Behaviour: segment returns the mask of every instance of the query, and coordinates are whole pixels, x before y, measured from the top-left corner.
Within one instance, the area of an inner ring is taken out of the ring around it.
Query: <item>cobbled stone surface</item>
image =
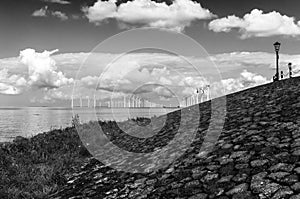
[[[49,198],[99,198],[103,199],[116,198],[188,198],[193,199],[224,198],[234,198],[239,199],[246,198],[261,199],[265,198],[282,199],[288,198],[295,199],[300,198],[300,184],[299,180],[300,168],[300,78],[293,78],[253,88],[226,96],[226,120],[222,131],[216,143],[210,143],[205,151],[200,151],[201,146],[209,125],[211,113],[211,102],[205,102],[190,108],[189,118],[181,118],[180,123],[174,119],[172,123],[161,132],[159,139],[153,138],[153,144],[148,144],[147,147],[155,147],[164,146],[163,142],[177,129],[173,125],[199,123],[198,132],[192,144],[186,148],[186,152],[168,167],[146,173],[129,173],[113,169],[92,158],[88,159],[80,165],[69,179],[68,183],[59,191],[49,196]],[[143,140],[136,140],[141,143],[128,144],[127,140],[115,133],[114,138],[125,150],[127,146],[131,151],[144,144]],[[200,121],[195,121],[195,108],[200,109],[201,115]],[[115,157],[120,163],[125,162],[128,157]],[[168,114],[171,119],[177,116],[179,111]],[[144,153],[152,149],[145,148]],[[192,129],[184,129],[188,133]],[[156,160],[155,154],[151,159]],[[168,155],[172,156],[172,150]]]

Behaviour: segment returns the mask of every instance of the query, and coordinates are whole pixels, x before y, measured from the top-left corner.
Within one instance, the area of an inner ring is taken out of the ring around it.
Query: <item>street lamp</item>
[[[274,81],[278,81],[279,79],[279,55],[280,45],[282,45],[278,42],[277,42],[273,44],[275,49],[276,55],[276,73],[274,77],[273,78]]]
[[[289,78],[292,78],[292,63],[290,63],[288,64],[289,74]]]

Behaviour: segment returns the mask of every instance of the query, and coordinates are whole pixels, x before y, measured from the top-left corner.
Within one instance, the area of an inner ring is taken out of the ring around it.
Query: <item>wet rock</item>
[[[203,177],[201,176],[204,176],[207,172],[207,170],[203,170],[203,168],[195,168],[197,169],[193,169],[192,172],[192,178],[195,179],[199,179]]]
[[[258,174],[257,174],[252,177],[251,182],[251,190],[252,190],[257,193],[260,192],[261,189],[266,183],[271,182],[269,181],[265,182],[267,181],[264,179],[267,174],[267,172],[263,172]]]
[[[266,160],[252,160],[254,161],[250,161],[252,162],[250,163],[252,167],[259,167],[264,165],[270,161]]]
[[[297,149],[291,154],[295,156],[300,156],[300,148]]]
[[[148,185],[152,185],[155,184],[157,180],[155,179],[150,179],[146,181],[147,186]]]
[[[246,191],[246,192],[235,194],[232,196],[232,199],[247,199],[254,198],[251,193],[250,191]]]
[[[230,157],[231,158],[236,159],[234,158],[238,158],[247,154],[247,151],[236,151],[235,153],[234,151]]]
[[[199,194],[189,197],[189,199],[207,199],[208,195],[204,193],[197,193]]]
[[[283,178],[284,178],[284,177],[289,175],[289,173],[285,172],[277,172],[275,173],[271,173],[268,177],[274,180],[278,180],[277,181]]]
[[[281,171],[290,172],[293,170],[294,166],[294,165],[283,163],[278,163],[278,164],[271,166],[269,170],[273,172]]]
[[[200,186],[198,185],[200,184],[198,180],[195,180],[187,183],[186,182],[185,189],[192,189]]]
[[[284,152],[277,154],[274,156],[280,160],[286,159],[289,158],[290,154],[287,152]]]
[[[259,195],[263,194],[265,196],[269,197],[281,187],[279,184],[273,183],[269,183],[271,184],[267,184],[263,189],[263,190]]]
[[[211,171],[215,171],[219,169],[221,167],[218,165],[210,165],[206,167],[207,169]]]
[[[208,154],[210,152],[206,151],[202,151],[195,156],[198,158],[205,158]]]
[[[248,190],[249,185],[245,183],[241,184],[236,186],[232,189],[225,193],[228,195],[231,195],[240,193],[245,192]]]
[[[300,199],[300,194],[296,195],[294,195],[289,198],[291,199]]]
[[[223,165],[227,164],[234,161],[233,160],[232,158],[227,158],[219,160],[221,165]]]
[[[223,195],[216,198],[220,199],[229,199],[229,197]],[[214,198],[216,197],[212,195],[211,197],[210,195],[210,198]]]
[[[217,179],[219,175],[216,173],[210,173],[208,174],[203,177],[203,181],[206,182],[208,182],[212,180]]]
[[[166,170],[166,173],[172,173],[174,170],[174,168],[168,168],[170,169]]]
[[[299,182],[295,183],[295,184],[291,186],[292,190],[297,191],[295,192],[299,192],[300,190],[300,182]]]
[[[234,176],[232,180],[236,182],[241,182],[246,180],[248,176],[248,175],[244,173],[240,173],[238,174],[235,176]]]
[[[265,178],[267,174],[266,172],[263,172],[253,176],[251,181],[251,185],[250,187],[253,192],[256,193],[262,198],[265,196],[266,198],[271,197],[273,193],[274,193],[281,187],[279,184],[275,183],[271,183],[270,180],[265,179]]]
[[[227,175],[229,176],[225,176],[218,180],[217,182],[220,183],[230,182],[233,176],[234,175]]]
[[[232,147],[234,145],[232,144],[226,144],[221,147],[224,149],[228,149]]]
[[[239,162],[244,163],[248,163],[250,159],[252,156],[250,155],[247,155],[243,156],[237,159],[236,161]]]
[[[290,185],[295,183],[298,182],[298,176],[296,175],[291,175],[284,177],[284,178],[279,180],[280,182],[285,183]]]
[[[228,164],[227,164],[223,166],[219,169],[219,172],[221,176],[231,175],[235,174],[234,169],[234,164],[230,163]]]
[[[237,164],[236,163],[235,168],[239,170],[242,169],[248,168],[250,166],[247,164]]]
[[[298,167],[293,170],[298,174],[300,174],[300,167]]]
[[[274,194],[275,195],[271,198],[274,199],[278,199],[287,198],[285,197],[289,196],[293,194],[293,191],[288,187],[284,187],[280,189]]]

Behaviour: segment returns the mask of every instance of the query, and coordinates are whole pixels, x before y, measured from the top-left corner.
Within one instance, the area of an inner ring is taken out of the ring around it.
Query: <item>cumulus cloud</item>
[[[248,88],[253,87],[267,83],[269,80],[265,77],[261,75],[255,74],[257,73],[252,73],[246,70],[243,70],[243,71],[238,78],[230,78],[221,80],[221,82],[217,82],[213,83],[212,88],[213,91],[215,92],[219,92],[219,90],[224,88],[225,92],[225,94],[227,94],[240,91]]]
[[[204,86],[214,82],[213,75],[219,74],[210,74],[210,69],[208,68],[213,66],[208,64],[206,58],[186,57],[192,64],[201,66],[202,76],[190,65],[183,60],[176,56],[156,53],[139,53],[128,54],[116,60],[114,59],[119,55],[103,54],[99,53],[94,55],[92,61],[90,61],[82,71],[84,75],[80,76],[76,81],[79,91],[84,96],[89,95],[85,91],[95,92],[117,93],[130,94],[134,92],[138,94],[144,95],[148,93],[156,94],[160,97],[166,98],[167,96],[172,97],[166,90],[157,88],[159,84],[169,89],[178,96],[189,95],[195,91],[195,88]],[[246,88],[252,85],[258,85],[266,80],[262,77],[267,77],[271,78],[274,72],[274,67],[275,59],[273,53],[253,52],[234,52],[215,55],[210,57],[218,66],[224,79],[224,83],[230,92]],[[81,54],[53,55],[54,59],[66,70],[71,65],[75,65],[80,66],[81,61],[75,57],[87,58],[87,54],[79,53]],[[296,56],[281,55],[282,62],[295,60]],[[257,75],[251,77],[251,74],[262,74],[261,77]],[[54,90],[57,92],[65,87]],[[94,74],[103,74],[100,77]],[[250,71],[256,71],[255,73],[247,72]],[[112,64],[110,60],[115,60]],[[218,96],[219,92],[214,95]],[[69,92],[67,90],[62,93]]]
[[[68,16],[64,13],[60,11],[55,11],[51,12],[52,16],[56,17],[62,20],[63,21],[68,19]]]
[[[210,74],[209,64],[205,64],[208,59],[193,57],[185,57],[194,65],[202,67],[200,71],[203,72],[202,76],[188,65],[185,61],[176,56],[156,53],[147,53],[129,54],[120,58],[115,63],[110,63],[110,60],[114,60],[119,55],[103,54],[95,54],[95,58],[83,71],[84,75],[76,80],[82,96],[87,96],[87,91],[106,92],[104,95],[98,98],[108,98],[108,93],[129,94],[133,92],[137,94],[144,95],[148,93],[156,94],[165,99],[172,96],[166,89],[158,88],[160,84],[169,89],[178,96],[187,96],[194,92],[196,87],[202,87],[209,84],[216,85],[216,91],[212,96],[218,96],[223,92],[218,92],[225,86],[226,93],[231,93],[254,86],[262,84],[271,80],[274,74],[275,64],[275,58],[274,53],[258,52],[233,52],[231,53],[218,54],[210,57],[218,67],[223,78],[222,82],[218,82],[212,77],[219,74]],[[292,62],[294,71],[300,69],[300,55],[290,55],[282,54],[280,58],[281,71],[287,72],[287,63]],[[80,65],[79,60],[75,54],[61,55],[52,56],[63,66],[67,66],[70,64]],[[86,58],[86,54],[81,54],[77,56]],[[102,76],[95,76],[94,74],[102,74]]]
[[[209,23],[209,29],[215,32],[229,32],[233,29],[237,29],[241,34],[241,38],[243,39],[251,37],[267,37],[277,35],[292,36],[294,37],[300,35],[300,21],[296,22],[295,18],[289,16],[283,15],[278,12],[274,11],[273,12],[265,13],[261,10],[255,9],[241,18],[233,15],[226,17],[214,20]]]
[[[153,98],[155,95],[157,98],[161,97],[165,99],[176,97],[181,97],[184,95],[192,94],[195,88],[208,84],[208,82],[204,77],[200,77],[195,74],[192,76],[186,76],[170,69],[172,68],[157,66],[150,68],[146,67],[139,64],[135,62],[131,62],[132,66],[129,66],[130,62],[125,64],[122,60],[123,65],[119,64],[111,66],[111,69],[107,69],[104,74],[99,77],[95,76],[90,76],[84,77],[78,80],[77,84],[79,89],[83,87],[90,89],[95,89],[98,91],[107,91],[113,93],[122,93],[125,95],[134,93],[143,97],[147,96],[148,98],[151,93]]]
[[[21,63],[25,64],[28,68],[29,80],[29,84],[38,88],[42,88],[49,89],[56,88],[69,84],[73,82],[73,78],[68,78],[60,71],[56,71],[56,68],[57,70],[55,59],[51,58],[51,54],[52,54],[58,51],[59,50],[49,51],[45,51],[41,53],[37,52],[33,49],[26,49],[22,51],[21,51],[19,56]]]
[[[153,74],[158,73],[157,76],[160,77],[174,78],[172,81],[176,81],[179,82],[186,78],[195,76],[195,74],[200,75],[195,70],[193,66],[197,67],[202,76],[214,76],[214,66],[211,61],[212,61],[216,64],[222,75],[227,74],[235,78],[245,69],[267,76],[272,76],[275,68],[275,54],[267,52],[231,52],[212,55],[209,58],[205,57],[186,57],[183,59],[177,56],[160,53],[131,53],[124,56],[116,62],[105,72],[107,76],[115,77],[120,79],[120,75],[119,71],[124,71],[121,73],[128,73],[134,77],[131,78],[138,78],[138,76],[145,80],[144,75],[148,76],[148,72],[155,70]],[[80,78],[101,74],[109,64],[120,56],[119,54],[101,53],[93,53],[93,56],[89,53],[66,53],[62,54],[55,54],[51,56],[57,63],[57,68],[62,71],[67,75],[71,77],[75,77],[78,69],[83,63],[83,67],[80,71]],[[293,62],[293,69],[297,70],[300,69],[300,54],[295,54],[291,55],[287,54],[280,54],[280,63],[281,69],[286,73],[288,63]],[[8,58],[4,59],[0,59],[0,65],[8,65],[16,72],[18,72],[18,66],[12,58]],[[170,70],[177,73],[177,75],[173,75],[169,73],[171,71],[165,70],[165,66]],[[161,82],[168,84],[163,78],[161,78]],[[175,79],[178,74],[182,75],[179,79]],[[136,70],[131,70],[130,67],[136,67]],[[82,62],[86,59],[86,63]]]
[[[92,6],[83,8],[84,13],[91,23],[99,24],[108,19],[115,19],[124,24],[123,28],[124,27],[140,25],[141,26],[161,28],[165,28],[178,31],[183,31],[185,27],[189,26],[192,21],[206,19],[210,19],[216,16],[209,11],[209,10],[202,7],[201,4],[190,0],[176,0],[170,5],[168,5],[164,2],[159,3],[149,0],[140,0],[128,1],[117,6],[115,0],[103,1],[99,0]]]
[[[32,15],[32,16],[37,17],[43,17],[52,16],[58,18],[63,21],[68,19],[68,16],[64,13],[60,11],[52,11],[48,9],[48,6],[46,6],[42,8],[33,12]]]
[[[16,87],[8,84],[0,83],[0,93],[2,94],[11,95],[15,95],[20,94],[21,90]]]
[[[174,93],[169,89],[163,86],[157,86],[159,87],[155,87],[153,90],[157,95],[163,99],[167,99],[171,98],[176,97],[175,93]]]
[[[254,70],[264,75],[269,76],[274,75],[275,66],[276,62],[275,61],[275,57],[274,53],[260,52],[232,52],[230,53],[218,54],[210,57],[216,64],[219,68],[222,73],[231,72],[231,75],[233,75],[231,71],[235,71],[239,69],[241,70],[248,69]],[[293,63],[293,70],[295,71],[300,69],[300,55],[294,54],[296,55],[282,54],[280,56],[280,64],[279,62],[280,69],[287,73],[288,67],[287,68],[288,63]]]
[[[17,86],[26,86],[26,82],[25,78],[18,75],[14,74],[9,75],[7,69],[3,69],[1,70],[0,71],[0,81],[3,83],[7,83],[11,84],[13,83]]]
[[[13,95],[20,94],[26,86],[27,82],[24,77],[14,74],[9,74],[7,69],[4,69],[0,70],[0,93],[2,94]]]
[[[267,82],[267,79],[264,77],[260,75],[255,74],[247,71],[248,70],[244,70],[241,74],[241,76],[244,81],[244,85],[251,85],[253,82],[255,85],[259,85],[264,83]]]
[[[47,13],[48,6],[46,6],[44,7],[34,11],[32,14],[32,16],[37,17],[46,17],[47,16],[46,11]]]
[[[44,99],[50,101],[54,99],[67,100],[71,99],[71,93],[69,92],[65,92],[65,90],[63,89],[52,89],[54,90],[50,90],[49,93],[48,91],[44,97]]]
[[[67,4],[72,4],[68,1],[64,0],[42,0],[45,2],[54,3],[66,5]]]
[[[24,92],[30,92],[33,87],[36,92],[42,92],[48,99],[61,100],[71,99],[74,81],[78,87],[77,96],[85,97],[87,96],[94,97],[90,94],[94,92],[99,94],[98,99],[108,98],[113,92],[122,95],[130,94],[134,92],[140,95],[150,94],[154,96],[158,99],[167,99],[172,97],[172,93],[179,96],[186,96],[192,94],[195,90],[195,88],[204,86],[208,84],[215,85],[217,89],[222,89],[223,82],[226,89],[226,93],[233,92],[257,85],[262,84],[266,81],[271,81],[272,77],[275,73],[275,57],[274,53],[261,52],[234,52],[214,55],[209,57],[218,67],[223,78],[222,82],[218,82],[218,78],[213,77],[220,75],[211,72],[212,64],[209,64],[206,57],[184,57],[195,66],[199,66],[200,75],[189,63],[177,56],[160,53],[134,53],[121,56],[118,54],[94,53],[93,57],[90,53],[75,53],[53,54],[58,51],[37,52],[31,48],[20,52],[20,57],[0,59],[0,77],[1,89],[0,93],[5,94],[16,94]],[[292,62],[294,71],[300,70],[300,55],[294,55],[280,54],[280,69],[287,73],[287,63]],[[82,64],[83,67],[76,78],[77,71]],[[93,58],[83,63],[88,56]],[[219,96],[220,92],[215,92],[214,96]],[[160,85],[166,89],[158,88]],[[40,87],[41,91],[35,89]],[[295,76],[300,75],[299,73],[293,75]],[[98,82],[100,76],[100,85]]]

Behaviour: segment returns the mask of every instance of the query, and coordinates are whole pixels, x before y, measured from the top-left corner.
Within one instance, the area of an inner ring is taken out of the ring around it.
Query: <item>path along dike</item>
[[[293,78],[260,86],[226,96],[227,101],[225,123],[220,136],[210,152],[204,155],[199,154],[204,135],[209,124],[210,112],[210,102],[206,102],[196,106],[201,111],[200,125],[195,139],[182,156],[173,162],[167,167],[147,173],[130,173],[113,169],[92,158],[82,163],[75,173],[69,176],[67,184],[49,198],[130,198],[187,198],[194,199],[217,198],[234,198],[238,199],[249,198],[272,198],[276,199],[283,198],[300,199],[300,99],[300,78]],[[169,115],[170,121],[169,127],[162,131],[156,137],[147,140],[153,143],[143,148],[144,152],[150,151],[157,147],[164,146],[167,138],[175,135],[178,111]],[[134,150],[134,147],[140,147],[145,143],[137,139],[134,144],[125,144],[131,141],[126,135],[121,135],[107,129],[112,140],[130,150]],[[183,117],[180,122],[187,120],[193,121],[193,110],[188,117]],[[127,157],[119,157],[121,163]]]

